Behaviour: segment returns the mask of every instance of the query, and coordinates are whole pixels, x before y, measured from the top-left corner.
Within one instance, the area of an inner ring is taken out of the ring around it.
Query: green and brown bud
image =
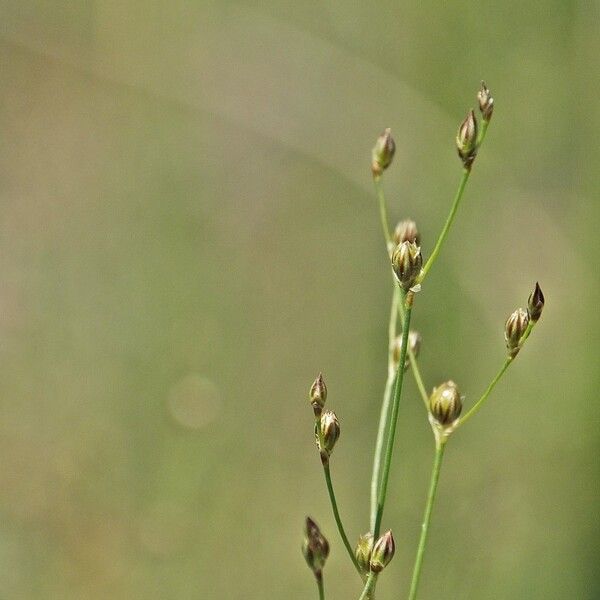
[[[477,152],[477,140],[478,126],[474,111],[471,110],[460,126],[456,138],[456,144],[459,155],[466,169],[470,169]]]
[[[534,291],[530,295],[528,301],[528,305],[529,317],[532,322],[535,323],[538,321],[541,316],[545,303],[545,299],[542,291],[537,281]]]
[[[529,313],[521,307],[512,313],[507,320],[505,326],[505,337],[506,343],[510,356],[515,357],[518,353],[520,349],[520,341],[529,323]]]
[[[374,545],[371,555],[370,566],[372,572],[377,573],[382,571],[393,558],[395,551],[395,545],[392,532],[388,530],[387,532],[380,537]]]
[[[429,400],[429,410],[436,423],[443,428],[451,427],[460,415],[462,408],[462,401],[460,393],[456,384],[452,381],[447,381],[434,389]]]
[[[332,411],[326,411],[322,413],[320,420],[321,434],[320,440],[322,445],[320,449],[326,453],[328,457],[332,452],[340,434],[340,428],[338,420],[334,412]]]
[[[309,398],[316,417],[320,416],[320,415],[327,399],[327,388],[321,373],[318,376],[315,380],[310,389]]]
[[[370,569],[370,563],[374,542],[373,534],[369,532],[360,536],[355,549],[355,556],[359,567],[362,573],[368,573]]]
[[[302,546],[302,552],[309,567],[313,572],[317,578],[321,577],[322,571],[329,553],[329,544],[326,538],[324,537],[316,523],[308,516],[306,519],[304,535]]]
[[[384,170],[388,168],[392,161],[396,148],[395,143],[391,135],[391,129],[387,128],[378,138],[372,151],[372,171],[374,176],[380,176]]]
[[[405,291],[408,291],[415,283],[421,271],[423,261],[421,251],[419,246],[413,242],[405,241],[395,247],[392,257],[392,266],[399,283]]]
[[[481,87],[477,95],[478,100],[481,114],[484,122],[490,122],[493,112],[494,104],[494,100],[491,94],[484,81],[481,82]]]
[[[407,219],[399,222],[396,227],[394,232],[393,239],[396,245],[400,244],[406,241],[413,242],[418,245],[420,245],[420,234],[414,220]]]

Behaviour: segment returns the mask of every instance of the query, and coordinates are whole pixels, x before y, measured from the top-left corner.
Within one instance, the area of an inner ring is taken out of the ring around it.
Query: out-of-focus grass
[[[598,57],[598,4],[578,2],[475,4],[380,3],[377,10],[351,2],[306,3],[146,2],[25,2],[2,4],[0,146],[0,595],[4,598],[309,598],[316,591],[298,550],[303,516],[312,514],[334,543],[326,580],[332,598],[357,597],[357,584],[336,535],[312,441],[307,388],[322,369],[343,431],[332,465],[347,529],[354,538],[367,527],[369,473],[385,369],[389,276],[368,171],[369,149],[383,126],[392,126],[398,146],[396,162],[384,179],[394,219],[409,215],[419,222],[427,255],[443,222],[460,172],[452,144],[456,127],[473,103],[479,79],[485,76],[496,97],[496,113],[450,240],[420,296],[413,321],[423,334],[422,364],[428,387],[452,376],[472,402],[503,359],[502,325],[539,278],[548,299],[542,323],[484,411],[455,437],[447,455],[423,575],[422,598],[598,598],[597,573],[597,312],[598,127],[597,86],[591,77]],[[431,437],[412,381],[403,403],[385,527],[393,527],[399,552],[380,583],[381,599],[402,597],[408,584],[431,460]]]

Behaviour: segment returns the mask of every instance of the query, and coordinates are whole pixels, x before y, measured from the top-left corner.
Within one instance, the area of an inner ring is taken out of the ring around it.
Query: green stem
[[[389,342],[388,367],[388,374],[385,386],[376,441],[371,483],[370,526],[370,531],[374,530],[377,511],[377,506],[378,494],[381,477],[381,464],[386,434],[388,427],[391,397],[395,375],[393,367],[393,362],[394,344],[396,335],[399,297],[395,289],[393,295],[388,332]]]
[[[321,573],[316,576],[316,580],[319,594],[319,600],[325,600],[324,584],[323,579],[322,573]]]
[[[440,440],[436,445],[436,450],[425,511],[422,526],[420,539],[413,572],[409,596],[409,600],[415,600],[417,595],[417,591],[427,540],[433,507],[437,489],[446,440]]]
[[[461,426],[477,412],[481,407],[505,372],[513,361],[515,357],[508,356],[498,372],[492,380],[483,394],[467,413],[460,419],[457,426]]]
[[[338,508],[333,486],[328,462],[323,465],[324,473],[327,487],[332,507],[335,520],[341,537],[345,547],[357,571],[362,579],[362,574],[351,545],[345,532]]]
[[[380,218],[384,236],[386,243],[386,247],[389,252],[392,241],[391,238],[387,208],[381,178],[381,176],[375,176],[373,178],[377,196],[379,207]]]
[[[422,270],[418,282],[421,283],[425,278],[438,256],[451,227],[463,196],[463,194],[471,172],[470,168],[464,168],[462,176],[449,214],[442,230],[438,238],[433,251]]]
[[[429,404],[429,399],[417,361],[416,357],[410,348],[408,348],[408,354],[410,361],[411,367],[416,384],[422,399],[426,408],[428,408]]]
[[[377,540],[379,536],[382,518],[384,509],[391,463],[397,425],[398,414],[404,376],[409,328],[412,309],[412,293],[407,294],[407,304],[403,329],[402,333],[400,357],[396,375],[391,412],[389,419],[389,430],[382,469],[381,482],[378,497],[378,503],[375,522],[373,530],[374,539]]]
[[[366,581],[365,586],[359,600],[367,600],[372,598],[372,594],[374,590],[377,579],[377,574],[371,571],[368,576]]]

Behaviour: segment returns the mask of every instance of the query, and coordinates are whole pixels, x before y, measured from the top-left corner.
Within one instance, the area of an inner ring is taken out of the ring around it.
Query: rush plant
[[[540,318],[544,305],[544,296],[538,283],[529,297],[527,309],[519,308],[510,315],[505,325],[506,358],[482,394],[461,417],[464,399],[455,381],[441,382],[429,393],[421,375],[417,358],[421,344],[421,334],[410,329],[411,316],[419,294],[427,292],[423,286],[442,249],[451,229],[471,174],[474,162],[485,139],[494,109],[494,100],[484,82],[477,94],[481,123],[471,109],[457,131],[456,146],[462,169],[460,181],[445,223],[428,259],[423,259],[417,225],[410,219],[403,220],[392,230],[389,223],[382,181],[385,170],[392,164],[396,147],[390,130],[386,129],[378,138],[373,149],[371,168],[393,284],[389,327],[388,366],[375,448],[370,493],[369,528],[354,546],[349,540],[340,515],[332,481],[330,466],[332,454],[340,435],[340,425],[334,412],[325,409],[327,388],[322,376],[318,376],[310,389],[310,402],[313,408],[315,439],[335,520],[343,544],[360,578],[362,592],[357,590],[359,600],[374,599],[378,577],[393,558],[395,546],[392,531],[381,532],[386,502],[390,469],[397,432],[398,416],[405,374],[410,368],[426,411],[434,438],[434,459],[408,597],[412,600],[416,598],[445,449],[451,436],[480,410],[507,369],[514,361]],[[323,570],[329,550],[329,544],[313,520],[307,517],[303,548],[304,555],[316,579],[320,600],[325,598]]]

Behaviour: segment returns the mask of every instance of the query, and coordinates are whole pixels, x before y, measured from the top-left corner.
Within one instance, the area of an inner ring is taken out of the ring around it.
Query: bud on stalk
[[[384,170],[388,168],[392,161],[396,148],[395,143],[391,135],[391,129],[387,128],[378,138],[372,151],[372,172],[375,177],[381,175]]]
[[[418,245],[420,245],[420,234],[414,221],[410,219],[405,219],[407,220],[400,221],[397,225],[394,232],[393,239],[396,245],[403,243],[404,241],[413,242]]]
[[[422,337],[420,333],[414,330],[410,330],[408,338],[408,348],[416,358],[418,356],[422,342]],[[395,337],[393,349],[393,363],[396,369],[400,359],[402,336]],[[410,360],[406,360],[405,367],[405,371],[410,367]]]
[[[457,385],[452,381],[447,381],[434,389],[429,401],[429,408],[431,413],[437,424],[444,428],[450,427],[460,415],[462,408],[462,400]]]
[[[387,532],[380,537],[375,544],[372,551],[370,563],[370,568],[375,573],[381,572],[393,558],[395,551],[395,544],[391,530]]]
[[[327,388],[321,373],[317,377],[311,387],[309,395],[311,404],[313,408],[316,417],[319,417],[327,399]]]
[[[360,569],[363,574],[367,573],[370,569],[370,561],[374,543],[373,534],[369,532],[360,536],[355,550],[355,556]]]
[[[423,261],[420,247],[413,242],[405,241],[398,245],[395,249],[392,255],[392,266],[398,280],[403,289],[407,291],[413,286],[421,271]]]
[[[494,104],[494,100],[491,94],[484,81],[481,82],[481,87],[477,95],[477,97],[483,121],[488,122],[490,121],[493,113]]]
[[[534,324],[538,321],[541,316],[545,303],[545,299],[541,289],[537,281],[534,291],[530,295],[528,301],[528,310],[530,319]]]
[[[518,353],[520,349],[519,343],[529,323],[529,313],[521,307],[512,313],[507,320],[505,326],[505,337],[506,343],[510,356],[515,357]]]
[[[325,452],[329,456],[332,452],[340,434],[340,428],[338,420],[334,412],[332,411],[326,411],[322,413],[320,420],[322,448],[321,446],[320,450]]]
[[[470,168],[476,156],[477,150],[477,136],[478,130],[477,121],[473,110],[471,110],[460,126],[456,138],[456,144],[459,155],[466,170]]]
[[[302,551],[309,568],[312,570],[316,577],[320,577],[327,558],[329,554],[329,544],[317,525],[309,516],[306,519],[304,536],[302,544]]]

